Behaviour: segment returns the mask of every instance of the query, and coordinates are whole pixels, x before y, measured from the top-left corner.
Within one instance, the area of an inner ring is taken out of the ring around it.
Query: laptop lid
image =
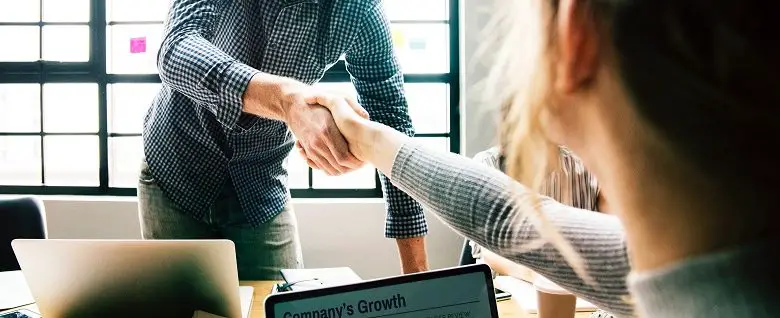
[[[347,285],[295,292],[289,292],[270,295],[265,301],[266,318],[342,317],[358,318],[389,317],[396,318],[463,317],[498,318],[498,314],[490,269],[487,265],[479,264],[373,280]]]
[[[12,245],[30,290],[43,317],[191,317],[197,309],[225,317],[242,317],[234,243],[227,240],[40,240],[18,239],[13,241]]]

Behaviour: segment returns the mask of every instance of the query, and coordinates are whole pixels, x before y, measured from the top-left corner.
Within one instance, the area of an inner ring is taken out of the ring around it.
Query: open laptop
[[[382,317],[405,318],[452,317],[462,318],[467,317],[498,318],[498,315],[490,269],[487,265],[479,264],[360,282],[353,284],[302,291],[282,293],[270,295],[265,301],[265,318],[312,317],[348,317],[355,318]]]
[[[228,240],[43,240],[18,239],[12,242],[12,246],[31,292],[43,317],[177,317],[190,318],[198,310],[224,317],[248,317],[253,291],[239,290],[235,250],[234,244]]]

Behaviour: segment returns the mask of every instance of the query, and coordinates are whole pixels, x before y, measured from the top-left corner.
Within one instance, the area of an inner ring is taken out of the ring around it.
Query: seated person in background
[[[546,181],[541,194],[549,197],[561,203],[574,207],[587,210],[604,212],[606,205],[596,178],[587,171],[579,159],[570,150],[560,146],[559,167]],[[497,274],[510,276],[533,283],[537,289],[539,318],[570,318],[575,315],[576,303],[576,297],[562,288],[540,275],[534,273],[529,269],[479,246],[474,241],[469,241],[474,258],[490,266]],[[504,171],[501,153],[497,146],[476,155],[473,160],[500,171]],[[612,317],[612,315],[600,310],[591,315],[592,318]]]

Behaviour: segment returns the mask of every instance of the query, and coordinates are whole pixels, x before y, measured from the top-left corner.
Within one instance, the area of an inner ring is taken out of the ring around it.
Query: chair
[[[33,239],[45,239],[47,235],[44,206],[41,200],[35,197],[19,197],[21,198],[5,199],[0,200],[0,271],[7,271],[20,270],[16,257],[11,247],[11,241],[18,238]]]
[[[459,262],[459,266],[474,264],[476,263],[476,259],[472,256],[472,250],[469,239],[464,239],[464,243],[462,249]]]

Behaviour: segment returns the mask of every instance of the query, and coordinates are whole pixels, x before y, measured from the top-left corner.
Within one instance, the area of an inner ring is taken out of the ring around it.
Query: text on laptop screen
[[[473,272],[458,275],[417,281],[309,298],[288,301],[276,304],[273,309],[275,318],[374,318],[378,317],[399,318],[413,317],[428,318],[482,318],[491,316],[491,303],[485,275],[481,272]]]

